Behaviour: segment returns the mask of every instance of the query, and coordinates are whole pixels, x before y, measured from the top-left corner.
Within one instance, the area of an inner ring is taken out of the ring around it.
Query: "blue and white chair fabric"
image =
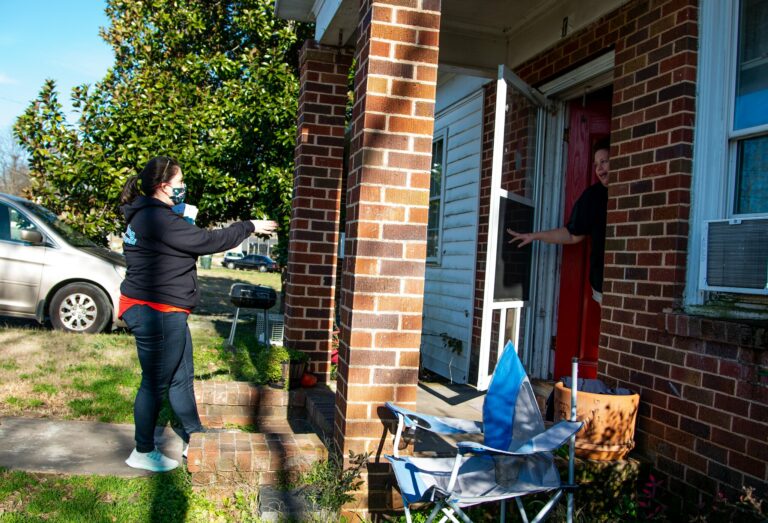
[[[421,414],[389,403],[385,405],[397,416],[398,426],[395,433],[394,456],[385,456],[391,464],[403,500],[407,520],[411,523],[410,504],[434,502],[435,506],[427,521],[432,522],[439,512],[443,514],[443,519],[470,521],[462,508],[483,503],[502,501],[502,522],[506,509],[506,500],[514,498],[524,522],[529,521],[520,498],[534,493],[554,491],[552,498],[539,512],[533,521],[541,521],[555,505],[569,485],[562,483],[552,453],[570,440],[572,444],[583,423],[574,421],[562,421],[546,430],[532,387],[511,341],[506,344],[496,368],[484,402],[482,422]],[[404,431],[425,430],[442,434],[483,434],[483,443],[459,442],[455,457],[422,457],[400,456],[398,449]],[[572,496],[569,496],[569,522],[572,509]],[[573,482],[572,468],[569,476]],[[572,453],[569,468],[573,464]]]

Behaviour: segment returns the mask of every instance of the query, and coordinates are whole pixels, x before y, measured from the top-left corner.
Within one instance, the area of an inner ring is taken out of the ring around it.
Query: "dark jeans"
[[[149,452],[155,449],[154,432],[164,395],[167,391],[172,409],[182,424],[183,430],[182,438],[188,443],[190,433],[203,431],[197,409],[193,387],[194,376],[191,337],[187,322],[188,314],[181,312],[161,312],[144,305],[133,305],[123,315],[123,319],[135,337],[142,374],[141,384],[135,399],[134,412],[136,448],[140,452]]]

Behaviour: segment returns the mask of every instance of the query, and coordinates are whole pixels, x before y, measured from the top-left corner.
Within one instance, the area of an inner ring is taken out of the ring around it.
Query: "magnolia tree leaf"
[[[75,125],[66,123],[54,80],[47,80],[14,127],[14,135],[29,154],[31,183],[28,195],[55,212],[96,241],[104,242],[107,234],[121,231],[124,226],[119,210],[119,197],[124,182],[155,155],[174,156],[181,164],[188,187],[188,199],[200,208],[197,223],[203,226],[235,219],[268,216],[279,222],[281,239],[286,238],[290,212],[291,183],[298,89],[297,59],[299,47],[311,36],[310,27],[274,18],[274,0],[234,0],[177,2],[173,0],[108,0],[106,11],[111,23],[99,33],[114,51],[114,65],[97,84],[76,86],[70,94],[78,119]]]

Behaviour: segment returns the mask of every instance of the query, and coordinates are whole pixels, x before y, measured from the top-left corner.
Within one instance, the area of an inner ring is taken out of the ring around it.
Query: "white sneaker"
[[[147,470],[155,472],[166,472],[177,468],[179,464],[176,460],[169,458],[164,455],[157,449],[147,453],[140,453],[135,448],[125,463],[134,468]]]
[[[188,453],[189,443],[183,443],[182,457],[185,459],[187,459]]]

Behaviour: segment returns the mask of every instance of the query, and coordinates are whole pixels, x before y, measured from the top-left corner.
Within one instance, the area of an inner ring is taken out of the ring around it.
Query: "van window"
[[[68,224],[59,219],[54,213],[47,209],[31,202],[27,201],[19,201],[20,205],[22,205],[33,214],[52,228],[70,244],[75,247],[93,247],[97,245],[81,233],[73,228]]]
[[[11,241],[22,243],[28,243],[21,239],[21,232],[25,230],[34,231],[38,230],[36,226],[23,214],[15,209],[4,204],[0,204],[0,240]]]

